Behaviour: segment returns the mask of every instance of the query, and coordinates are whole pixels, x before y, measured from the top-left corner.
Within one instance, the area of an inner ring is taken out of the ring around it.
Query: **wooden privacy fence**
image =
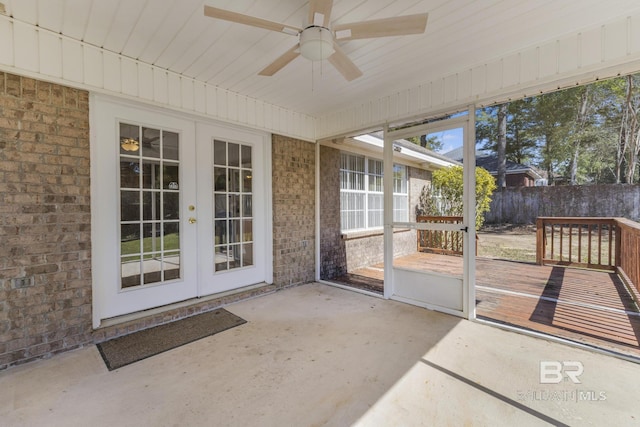
[[[417,250],[420,252],[427,252],[452,255],[463,255],[463,241],[464,231],[426,230],[418,230],[417,235]],[[430,223],[463,224],[463,217],[459,216],[418,216],[415,222],[422,223]]]
[[[536,223],[537,228],[536,245],[536,262],[540,265],[562,265],[604,270],[615,271],[632,286],[640,292],[640,224],[623,218],[589,217],[538,217]]]

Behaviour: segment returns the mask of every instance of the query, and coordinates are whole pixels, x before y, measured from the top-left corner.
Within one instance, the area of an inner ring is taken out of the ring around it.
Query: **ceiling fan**
[[[258,75],[267,76],[272,76],[300,55],[312,61],[327,59],[344,77],[348,82],[359,77],[363,74],[336,42],[349,40],[415,34],[419,34],[425,31],[428,15],[427,13],[395,17],[345,24],[330,25],[330,17],[333,0],[309,0],[308,24],[303,28],[296,27],[291,25],[278,23],[234,12],[205,5],[204,14],[209,17],[252,26],[283,33],[298,37],[298,43],[262,70]]]

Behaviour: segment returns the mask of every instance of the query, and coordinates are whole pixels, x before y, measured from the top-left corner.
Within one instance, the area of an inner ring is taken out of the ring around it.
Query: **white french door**
[[[205,295],[221,292],[261,282],[266,280],[268,252],[267,243],[267,223],[270,216],[267,206],[267,191],[264,159],[271,153],[265,154],[265,136],[235,129],[199,123],[196,128],[198,185],[197,195],[198,253],[198,271],[199,293]]]
[[[269,140],[265,134],[219,125],[206,124],[157,110],[97,97],[92,97],[92,252],[94,307],[94,326],[98,326],[101,320],[270,280],[270,254],[267,250],[269,214],[269,155]]]

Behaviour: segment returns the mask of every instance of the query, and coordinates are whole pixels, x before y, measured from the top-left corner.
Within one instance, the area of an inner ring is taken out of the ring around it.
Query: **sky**
[[[453,129],[434,133],[428,135],[436,138],[437,140],[442,141],[443,145],[442,149],[437,151],[439,153],[446,153],[457,148],[462,147],[463,143],[463,130],[464,129],[460,128]]]

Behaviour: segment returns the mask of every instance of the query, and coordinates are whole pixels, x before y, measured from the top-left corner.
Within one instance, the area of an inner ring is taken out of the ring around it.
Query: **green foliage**
[[[538,142],[534,128],[535,123],[531,118],[533,105],[532,98],[526,98],[521,100],[512,101],[507,104],[507,133],[506,158],[511,161],[523,164],[529,163],[536,155]],[[497,114],[498,106],[490,106],[478,110],[476,118],[476,142],[485,150],[497,151],[498,131]]]
[[[423,187],[417,211],[417,214],[422,215],[463,216],[463,166],[452,166],[434,171],[432,175],[432,187]],[[484,221],[484,213],[490,210],[491,195],[496,188],[495,179],[489,172],[482,168],[476,166],[475,170],[476,184],[476,217],[475,222],[476,230],[480,229]]]
[[[434,136],[423,135],[418,137],[418,136],[407,138],[407,140],[415,144],[432,151],[438,151],[442,149],[443,145],[442,141]]]
[[[550,183],[559,180],[577,184],[623,182],[637,183],[640,139],[634,138],[640,131],[640,73],[565,89],[537,96],[508,102],[506,158],[511,161],[538,167],[546,172]],[[498,105],[479,109],[476,113],[476,143],[479,148],[496,151],[498,130],[497,119]],[[626,140],[631,141],[625,145],[623,135],[631,136]]]

